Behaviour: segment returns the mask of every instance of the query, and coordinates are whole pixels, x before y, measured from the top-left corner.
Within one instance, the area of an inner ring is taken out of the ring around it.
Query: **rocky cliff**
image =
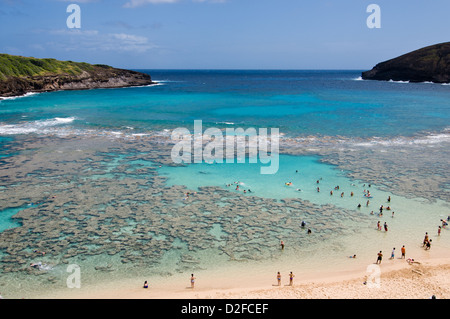
[[[60,61],[52,59],[43,59],[27,58],[1,54],[0,57],[0,97],[18,96],[31,92],[44,92],[60,90],[78,90],[100,88],[114,88],[147,85],[154,84],[151,79],[151,76],[147,74],[129,70],[119,69],[104,65],[94,65],[69,61]]]
[[[398,57],[378,64],[371,70],[362,73],[362,78],[366,80],[399,81],[422,82],[450,83],[450,42],[447,42],[426,47],[406,54]]]

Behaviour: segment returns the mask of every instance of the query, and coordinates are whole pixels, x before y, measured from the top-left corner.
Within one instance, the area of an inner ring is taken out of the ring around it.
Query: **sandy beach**
[[[299,283],[292,287],[282,287],[279,289],[267,289],[255,290],[239,293],[230,293],[222,295],[225,298],[244,298],[257,299],[261,298],[274,299],[428,299],[434,295],[439,299],[447,299],[450,295],[450,285],[449,281],[450,269],[450,260],[439,260],[410,265],[405,263],[399,266],[389,267],[388,271],[383,271],[380,278],[380,283],[379,287],[374,286],[369,288],[366,282],[368,276],[362,274],[352,279],[337,280],[333,279],[321,282]]]
[[[225,278],[216,278],[214,282],[209,279],[198,280],[194,289],[190,289],[189,284],[183,285],[176,290],[169,286],[150,285],[149,290],[138,286],[129,287],[135,283],[129,282],[101,288],[90,293],[66,290],[64,294],[58,294],[59,298],[86,299],[430,299],[433,295],[438,299],[447,299],[450,295],[450,258],[431,258],[420,261],[416,259],[414,263],[409,263],[405,260],[397,258],[393,260],[384,260],[379,269],[379,281],[377,282],[375,272],[367,271],[367,266],[363,267],[358,271],[351,271],[336,273],[325,273],[320,276],[294,278],[294,286],[289,286],[288,274],[283,274],[283,279],[279,287],[275,278],[254,278],[254,282],[236,281],[236,288],[219,288],[222,287],[230,287],[230,282]]]

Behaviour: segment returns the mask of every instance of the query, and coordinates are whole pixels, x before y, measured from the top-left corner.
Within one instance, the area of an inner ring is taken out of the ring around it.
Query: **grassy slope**
[[[90,64],[82,62],[62,61],[54,59],[40,59],[29,57],[16,56],[5,54],[0,54],[0,80],[3,80],[9,77],[20,77],[35,76],[56,75],[65,74],[72,75],[76,75],[80,74],[84,71],[93,71],[94,66]],[[95,65],[106,68],[110,68],[109,66],[101,65]]]

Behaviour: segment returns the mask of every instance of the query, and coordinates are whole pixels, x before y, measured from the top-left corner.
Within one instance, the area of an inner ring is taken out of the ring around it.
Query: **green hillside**
[[[65,74],[70,75],[78,75],[85,71],[93,71],[94,66],[90,64],[82,62],[62,61],[50,58],[44,59],[40,59],[29,57],[16,56],[5,54],[0,54],[0,80],[4,80],[10,77],[25,77],[34,76],[57,75]],[[109,66],[103,65],[97,65],[98,67],[109,68]]]

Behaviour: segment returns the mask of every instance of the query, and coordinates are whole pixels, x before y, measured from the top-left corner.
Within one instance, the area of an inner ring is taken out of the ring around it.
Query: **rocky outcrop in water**
[[[426,47],[406,54],[398,57],[378,64],[371,70],[361,73],[364,80],[398,81],[421,82],[450,83],[450,42],[447,42]]]

